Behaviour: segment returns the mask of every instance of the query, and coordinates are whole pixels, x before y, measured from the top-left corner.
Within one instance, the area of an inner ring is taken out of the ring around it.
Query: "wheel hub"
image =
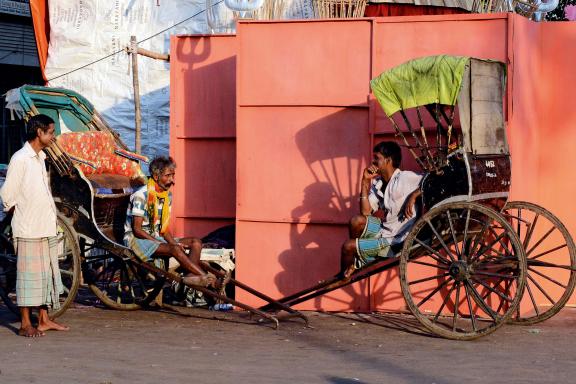
[[[460,260],[452,263],[449,268],[449,275],[457,281],[461,282],[470,278],[470,269],[467,262]]]

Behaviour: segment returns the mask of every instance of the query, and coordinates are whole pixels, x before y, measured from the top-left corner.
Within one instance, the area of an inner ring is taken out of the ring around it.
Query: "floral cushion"
[[[85,175],[98,174],[112,174],[126,176],[132,178],[144,177],[138,162],[115,153],[116,147],[114,138],[109,132],[101,131],[88,131],[86,132],[76,132],[61,134],[57,139],[59,145],[64,150],[75,160],[77,165]]]

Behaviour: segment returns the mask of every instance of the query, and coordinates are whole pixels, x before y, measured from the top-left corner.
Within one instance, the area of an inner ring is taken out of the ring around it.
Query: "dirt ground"
[[[574,383],[576,379],[576,308],[567,308],[547,322],[527,327],[507,325],[491,335],[475,341],[460,342],[436,338],[426,334],[411,316],[394,314],[373,314],[369,315],[309,313],[312,328],[305,328],[301,320],[284,321],[278,331],[265,324],[258,324],[243,313],[226,313],[176,307],[153,311],[120,312],[91,306],[76,305],[59,319],[73,328],[70,332],[52,332],[40,339],[28,339],[14,335],[18,323],[14,315],[0,308],[0,383],[92,383],[96,384],[149,383],[324,383],[342,384],[363,383]]]

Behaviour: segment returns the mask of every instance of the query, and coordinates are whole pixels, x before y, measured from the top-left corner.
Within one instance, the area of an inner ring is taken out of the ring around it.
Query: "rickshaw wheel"
[[[72,226],[67,223],[59,214],[57,218],[58,238],[58,247],[59,251],[58,258],[60,272],[64,290],[63,294],[60,295],[60,308],[56,310],[49,310],[49,317],[53,319],[63,314],[73,302],[77,294],[80,281],[80,254],[77,243],[77,235]],[[11,229],[6,226],[2,231],[3,243],[0,257],[2,266],[5,272],[0,291],[2,298],[10,310],[19,315],[19,310],[16,304],[16,258],[11,241]]]
[[[49,312],[49,318],[56,318],[62,315],[70,306],[76,298],[80,282],[81,272],[81,259],[78,244],[78,236],[72,225],[68,223],[63,216],[58,215],[57,223],[58,229],[59,250],[58,259],[61,277],[64,289],[64,293],[60,295],[60,309]]]
[[[408,307],[425,328],[435,334],[449,339],[470,340],[489,334],[504,324],[514,313],[521,299],[526,277],[526,260],[521,242],[509,223],[496,211],[477,203],[458,202],[444,204],[429,211],[416,222],[405,241],[400,257],[400,276],[401,288]]]
[[[0,223],[0,297],[3,301],[8,309],[17,315],[19,315],[19,310],[15,303],[16,266],[16,258],[11,238],[10,219],[11,218],[7,217]]]
[[[509,322],[516,324],[529,325],[543,321],[558,313],[572,295],[576,282],[576,247],[570,233],[557,217],[545,209],[535,204],[517,201],[507,203],[503,211],[522,242],[527,257],[527,278],[525,290],[520,306]]]
[[[120,310],[137,310],[150,304],[160,293],[165,283],[165,278],[154,275],[129,258],[122,258],[122,252],[112,246],[111,250],[97,247],[89,247],[90,255],[86,255],[83,267],[84,276],[92,293],[107,307]],[[166,270],[166,261],[158,258],[155,262],[156,266]]]

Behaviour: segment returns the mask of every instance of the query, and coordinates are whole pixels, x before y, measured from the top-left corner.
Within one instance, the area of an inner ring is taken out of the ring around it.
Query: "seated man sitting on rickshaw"
[[[416,220],[415,200],[421,195],[419,187],[422,176],[410,171],[403,171],[399,169],[402,159],[400,146],[394,142],[381,142],[373,148],[373,163],[364,170],[361,183],[360,204],[361,215],[355,216],[351,219],[349,228],[350,238],[343,244],[341,254],[341,269],[340,276],[344,279],[349,279],[355,269],[360,268],[379,257],[390,257],[395,256],[390,246],[403,242]],[[385,222],[376,216],[384,214]]]
[[[168,227],[171,209],[171,196],[170,189],[174,184],[175,169],[176,165],[172,158],[162,157],[156,157],[149,165],[150,175],[147,185],[143,186],[133,193],[130,198],[125,226],[124,244],[129,247],[142,259],[147,261],[155,257],[169,256],[175,258],[187,274],[183,279],[184,283],[188,285],[205,286],[214,285],[216,280],[215,276],[204,271],[200,264],[200,255],[202,247],[202,243],[200,239],[193,237],[174,239]]]

